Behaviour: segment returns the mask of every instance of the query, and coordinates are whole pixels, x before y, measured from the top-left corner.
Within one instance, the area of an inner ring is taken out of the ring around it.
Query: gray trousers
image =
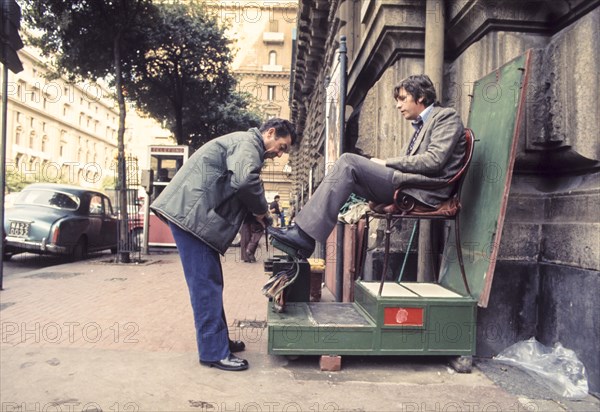
[[[335,163],[331,171],[327,174],[310,199],[298,213],[294,221],[300,228],[314,239],[322,243],[326,241],[336,224],[339,211],[352,193],[378,203],[392,203],[395,189],[392,181],[394,169],[380,165],[364,157],[353,154],[344,154]]]

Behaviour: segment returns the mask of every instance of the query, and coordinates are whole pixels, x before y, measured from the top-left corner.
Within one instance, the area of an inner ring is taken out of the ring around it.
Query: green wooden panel
[[[361,300],[351,303],[309,303],[293,302],[286,305],[286,313],[268,312],[268,349],[270,354],[291,355],[316,355],[323,354],[356,355],[468,355],[474,354],[475,346],[476,302],[472,299],[459,296],[450,298],[442,297],[379,297],[361,282],[357,282],[356,291]],[[424,308],[423,326],[384,325],[384,312],[387,307]],[[372,306],[373,318],[364,310],[363,303]]]
[[[382,353],[389,351],[394,351],[401,350],[405,351],[424,352],[426,351],[426,336],[428,335],[421,330],[410,329],[402,330],[397,330],[383,329],[381,332],[381,349]]]
[[[530,51],[475,82],[468,121],[468,127],[472,129],[476,138],[473,159],[462,189],[460,225],[461,246],[468,280],[472,296],[479,301],[479,305],[486,306],[493,276],[512,173],[516,151],[516,143],[521,115],[524,105],[526,85]],[[440,284],[466,296],[466,290],[463,284],[456,252],[454,229],[452,224],[442,264]]]
[[[429,351],[447,351],[460,350],[466,348],[470,348],[474,353],[475,347],[475,326],[476,311],[474,306],[467,306],[459,307],[455,305],[431,305],[429,309],[427,342]]]

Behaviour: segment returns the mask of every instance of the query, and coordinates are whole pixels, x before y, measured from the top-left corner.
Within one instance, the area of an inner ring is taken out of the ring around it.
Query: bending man
[[[150,207],[159,217],[168,222],[178,249],[190,295],[194,318],[200,364],[225,370],[247,370],[248,362],[231,354],[245,349],[243,341],[230,341],[223,305],[223,277],[219,253],[223,255],[235,237],[247,214],[252,213],[259,222],[263,222],[269,211],[260,175],[265,158],[281,157],[294,143],[296,135],[293,125],[289,121],[275,118],[269,120],[258,129],[252,128],[245,132],[236,132],[211,140],[195,152],[177,173],[172,180]]]

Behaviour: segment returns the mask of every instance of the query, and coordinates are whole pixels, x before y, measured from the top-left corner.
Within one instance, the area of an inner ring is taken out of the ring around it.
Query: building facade
[[[9,71],[6,156],[6,170],[8,175],[13,174],[27,182],[58,182],[97,188],[114,179],[116,169],[117,139],[119,119],[118,108],[110,90],[98,83],[71,83],[62,78],[49,77],[50,73],[36,49],[27,47],[19,51],[24,70],[16,75]],[[155,121],[141,116],[129,104],[127,115],[125,138],[126,154],[138,158],[141,168],[145,167],[147,155],[147,145],[152,143],[154,136],[165,142],[170,134]]]
[[[323,178],[328,156],[327,136],[329,128],[334,127],[328,107],[332,99],[329,87],[338,67],[338,50],[342,34],[347,38],[348,67],[344,145],[349,150],[359,148],[379,158],[393,157],[412,134],[411,126],[398,115],[392,95],[393,86],[405,76],[425,72],[427,48],[438,50],[440,76],[435,82],[443,104],[456,108],[466,123],[469,113],[469,95],[476,81],[529,49],[534,51],[530,84],[498,260],[488,307],[479,309],[478,318],[477,355],[492,356],[511,344],[534,336],[544,344],[552,345],[558,342],[575,351],[587,368],[591,392],[600,391],[600,355],[597,344],[600,339],[600,230],[600,140],[598,135],[600,43],[600,2],[596,0],[563,2],[542,1],[428,0],[305,0],[299,4],[298,37],[292,83],[292,120],[296,122],[301,136],[300,150],[291,160],[298,196],[305,200]],[[433,41],[427,28],[430,24],[442,26]]]
[[[293,43],[296,27],[298,6],[297,1],[282,2],[274,1],[259,2],[248,0],[221,0],[221,1],[206,3],[210,13],[229,28],[227,32],[228,37],[233,40],[233,49],[235,56],[232,67],[237,78],[239,91],[247,93],[252,97],[255,109],[263,115],[264,120],[273,117],[288,119],[290,115],[289,102],[290,81]],[[290,168],[288,154],[278,158],[266,161],[262,175],[268,202],[272,201],[275,195],[279,194],[281,205],[287,210],[290,206],[291,193]]]
[[[63,78],[51,79],[46,77],[49,73],[35,49],[27,47],[18,53],[25,69],[17,74],[9,73],[6,156],[7,173],[17,172],[28,181],[51,181],[80,185],[98,187],[105,177],[114,175],[113,155],[117,144],[118,113],[110,100],[105,97],[108,93],[100,85],[91,83],[77,85],[66,82]]]

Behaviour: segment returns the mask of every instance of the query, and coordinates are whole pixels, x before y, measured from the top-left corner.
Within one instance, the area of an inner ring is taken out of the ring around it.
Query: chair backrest
[[[455,184],[455,186],[451,197],[455,197],[460,200],[460,195],[463,183],[472,159],[474,150],[474,145],[475,137],[473,132],[470,128],[465,128],[465,139],[466,145],[462,165],[460,169],[448,182],[448,184]]]
[[[465,154],[463,158],[462,166],[458,172],[448,181],[448,185],[449,184],[456,182],[460,180],[460,184],[462,184],[462,177],[466,172],[471,162],[473,156],[474,146],[474,135],[471,129],[465,127],[465,142],[466,140]],[[457,189],[460,190],[460,188]]]
[[[474,142],[475,138],[472,130],[468,128],[464,128],[465,142],[465,153],[462,160],[462,165],[456,174],[451,178],[443,182],[429,183],[423,183],[412,185],[399,186],[394,193],[394,202],[390,205],[380,205],[370,204],[371,210],[377,213],[395,213],[399,211],[403,213],[407,213],[413,210],[418,201],[411,196],[402,192],[407,188],[418,188],[430,190],[436,190],[450,185],[454,185],[453,189],[448,199],[455,199],[459,204],[460,193],[463,181],[472,159],[474,150]]]

